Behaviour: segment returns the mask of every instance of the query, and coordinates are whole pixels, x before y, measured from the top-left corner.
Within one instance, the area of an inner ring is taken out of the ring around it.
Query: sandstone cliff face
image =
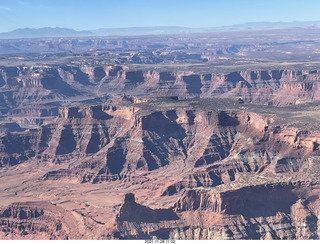
[[[320,76],[316,70],[308,71],[280,70],[244,71],[218,74],[212,73],[196,73],[188,71],[165,72],[151,71],[130,71],[122,70],[120,66],[117,71],[113,71],[106,74],[103,79],[109,82],[104,82],[100,87],[101,90],[111,90],[117,86],[123,90],[120,91],[135,95],[142,95],[146,96],[150,95],[190,97],[243,97],[245,101],[263,104],[284,105],[293,104],[300,99],[313,100],[319,92],[317,82]],[[119,81],[121,81],[121,86],[119,87]]]
[[[241,71],[226,73],[198,73],[191,71],[176,71],[172,72],[152,70],[130,70],[125,66],[67,66],[4,67],[0,69],[1,85],[0,100],[8,107],[15,107],[22,104],[28,99],[28,103],[39,102],[49,102],[70,97],[99,97],[108,93],[115,94],[126,93],[131,95],[146,96],[178,96],[182,98],[191,97],[226,97],[235,98],[242,97],[244,101],[259,104],[269,104],[280,106],[315,100],[319,97],[319,90],[318,83],[320,76],[318,70],[272,70],[250,71]]]
[[[145,206],[137,204],[133,195],[128,195],[124,203],[120,208],[115,206],[114,215],[118,213],[112,226],[109,219],[95,225],[104,226],[94,236],[101,238],[148,239],[154,237],[168,239],[318,239],[319,197],[318,171],[320,133],[275,125],[271,117],[244,110],[223,110],[204,106],[192,109],[182,101],[171,99],[165,100],[139,99],[122,96],[100,105],[61,107],[56,118],[52,122],[46,121],[37,129],[30,129],[18,132],[7,132],[0,137],[0,157],[2,170],[18,169],[32,165],[37,168],[36,164],[51,168],[35,178],[45,186],[59,182],[94,186],[98,184],[109,188],[115,186],[124,191],[128,188],[133,189],[140,199],[146,195],[152,200]],[[76,237],[74,224],[60,218],[63,209],[52,207],[48,208],[32,203],[4,207],[0,218],[3,237],[10,239],[13,235],[28,239],[37,238],[35,233],[41,233],[41,238],[63,239]],[[152,209],[153,205],[159,198],[168,202],[162,209]],[[37,196],[51,198],[50,193],[42,193]],[[48,218],[53,225],[45,224]],[[167,205],[176,199],[175,204]]]
[[[0,166],[3,171],[38,165],[49,168],[35,179],[45,185],[58,182],[66,182],[85,185],[115,184],[123,190],[132,187],[138,196],[151,199],[149,203],[162,199],[166,208],[154,209],[129,201],[122,206],[113,226],[107,230],[93,235],[100,238],[136,238],[205,239],[318,239],[318,228],[319,208],[317,184],[299,188],[294,181],[279,181],[274,184],[257,182],[234,189],[233,183],[237,184],[244,175],[274,178],[294,176],[301,180],[306,175],[317,174],[320,134],[314,131],[272,124],[274,118],[245,109],[219,109],[215,104],[202,107],[181,98],[196,97],[209,97],[228,98],[231,102],[241,96],[245,103],[282,105],[295,104],[318,99],[318,71],[269,70],[232,72],[223,74],[190,72],[184,71],[131,70],[125,66],[73,66],[1,68],[0,83],[1,113],[11,118],[0,126]],[[51,217],[47,217],[45,208],[14,207],[8,206],[1,216],[2,239],[16,236],[31,239],[41,233],[41,238],[63,239],[76,237],[72,223],[63,224],[63,220],[54,215],[62,209],[52,209]],[[106,99],[105,94],[124,93],[139,97],[114,97],[103,104],[99,99]],[[157,102],[149,98],[156,95],[169,98]],[[49,218],[54,225],[45,224]],[[174,199],[178,199],[176,203],[168,206]],[[302,194],[295,189],[307,192]],[[42,193],[39,197],[47,196]]]
[[[140,205],[133,201],[129,202],[125,201],[121,208],[119,213],[116,218],[116,229],[113,234],[114,238],[127,239],[155,238],[164,239],[187,239],[198,240],[223,239],[318,239],[318,212],[311,210],[311,204],[307,199],[307,193],[312,187],[304,185],[298,182],[293,183],[279,183],[245,186],[232,190],[213,189],[203,188],[185,191],[175,205],[168,209],[150,209]],[[299,189],[303,189],[304,194],[298,193]],[[315,201],[318,207],[319,201]],[[144,216],[140,219],[138,216]]]
[[[0,211],[0,235],[1,239],[58,239],[62,240],[79,238],[76,232],[77,227],[73,216],[62,208],[51,204],[48,202],[21,202],[19,203],[14,203],[1,210]]]
[[[130,115],[130,109],[124,111],[124,115],[119,114],[117,118],[108,122],[108,120],[112,119],[115,108],[109,107],[103,107],[98,105],[82,109],[76,108],[66,108],[60,109],[58,118],[51,123],[42,125],[39,129],[32,129],[22,133],[9,133],[1,138],[1,148],[2,156],[1,165],[15,165],[36,156],[46,161],[51,159],[58,163],[62,159],[67,159],[69,154],[76,153],[84,155],[97,152],[110,142],[110,137],[115,137],[118,129],[125,125],[129,118],[125,118],[127,111]],[[103,110],[112,110],[109,114]]]
[[[316,133],[310,133],[291,128],[285,129],[269,126],[269,120],[254,113],[242,111],[234,112],[179,109],[140,113],[139,108],[129,104],[120,106],[106,105],[60,108],[58,117],[52,122],[44,123],[40,129],[33,129],[18,133],[10,132],[0,138],[1,144],[1,166],[11,166],[36,158],[43,162],[60,164],[71,160],[78,160],[71,166],[61,171],[50,172],[43,177],[44,180],[52,179],[73,178],[81,182],[90,182],[95,183],[128,177],[133,172],[152,171],[170,165],[180,165],[189,169],[197,168],[195,172],[183,175],[183,179],[171,185],[162,194],[169,195],[175,194],[184,188],[203,186],[210,187],[235,180],[237,173],[248,172],[259,174],[266,171],[281,173],[298,172],[308,157],[319,155],[318,143],[320,135]]]
[[[255,32],[254,37],[249,33],[235,33],[140,37],[106,38],[58,38],[0,41],[0,53],[19,53],[19,55],[2,55],[0,59],[0,239],[248,239],[319,239],[320,227],[320,182],[319,84],[320,76],[317,51],[319,31],[302,29],[293,33],[289,30]]]
[[[228,157],[235,140],[235,135],[250,124],[241,125],[236,113],[195,111],[173,110],[155,112],[141,116],[135,115],[135,108],[131,107],[97,106],[82,108],[75,107],[60,109],[59,116],[53,123],[42,125],[41,130],[30,130],[24,133],[8,134],[2,138],[2,165],[15,165],[36,156],[47,161],[51,159],[56,163],[61,163],[72,158],[86,158],[69,170],[75,171],[78,176],[85,172],[84,181],[96,182],[123,177],[130,172],[137,170],[144,170],[151,171],[167,165],[171,162],[183,162],[191,167],[197,167],[214,163]],[[49,173],[43,179],[52,179],[53,175]],[[92,158],[92,154],[97,155]]]

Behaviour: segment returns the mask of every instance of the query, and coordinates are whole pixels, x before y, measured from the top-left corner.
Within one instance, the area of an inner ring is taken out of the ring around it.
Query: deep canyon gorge
[[[0,189],[0,239],[164,239],[187,240],[228,239],[319,239],[320,229],[320,125],[320,72],[317,31],[311,33],[302,29],[297,31],[293,42],[291,31],[241,32],[235,33],[169,35],[109,38],[57,38],[18,40],[0,40]]]

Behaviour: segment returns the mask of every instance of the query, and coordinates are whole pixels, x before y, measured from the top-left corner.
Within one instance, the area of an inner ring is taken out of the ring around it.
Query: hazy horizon
[[[241,24],[252,22],[282,22],[305,21],[319,21],[318,10],[320,6],[320,2],[315,0],[270,0],[266,1],[252,0],[227,0],[223,1],[207,0],[199,0],[195,1],[187,0],[164,0],[160,1],[140,0],[124,0],[120,1],[108,0],[95,0],[87,1],[71,0],[67,1],[57,0],[53,1],[47,0],[0,0],[0,20],[2,24],[0,27],[0,32],[8,32],[20,28],[33,28],[52,27],[71,28],[78,31],[85,30],[92,30],[102,28],[116,28],[139,27],[164,26],[177,26],[195,28],[217,27]]]
[[[3,32],[4,33],[10,32],[21,29],[35,29],[52,28],[71,29],[77,31],[92,31],[102,29],[120,29],[149,28],[171,28],[169,27],[176,28],[188,28],[193,29],[191,28],[197,29],[197,28],[201,29],[208,28],[217,28],[230,27],[240,25],[266,23],[275,23],[273,24],[284,23],[291,24],[298,23],[319,22],[320,24],[320,17],[319,20],[309,21],[265,21],[249,22],[239,23],[231,25],[211,26],[196,27],[184,26],[170,25],[172,26],[166,25],[145,26],[134,26],[114,27],[104,27],[92,29],[77,29],[65,26],[52,26],[32,27],[18,27],[9,31]]]

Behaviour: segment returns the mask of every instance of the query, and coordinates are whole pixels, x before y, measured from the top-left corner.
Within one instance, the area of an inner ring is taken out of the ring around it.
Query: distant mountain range
[[[1,39],[22,38],[32,38],[53,37],[63,37],[82,36],[88,36],[93,35],[93,33],[89,31],[77,31],[70,28],[64,28],[54,27],[56,28],[49,27],[45,27],[43,28],[25,28],[17,29],[13,31],[4,33],[0,33],[0,37]]]
[[[52,27],[36,28],[21,28],[10,32],[0,33],[0,39],[34,38],[55,37],[68,37],[101,36],[121,36],[144,35],[167,34],[176,34],[199,33],[221,32],[238,31],[263,30],[295,28],[320,28],[320,21],[306,21],[304,22],[253,22],[229,26],[201,28],[194,28],[174,26],[137,27],[119,28],[104,28],[92,30],[79,31],[69,28]]]

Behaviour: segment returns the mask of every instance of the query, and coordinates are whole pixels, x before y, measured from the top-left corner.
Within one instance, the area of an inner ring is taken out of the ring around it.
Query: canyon
[[[320,197],[320,129],[319,125],[320,91],[320,68],[317,47],[317,31],[311,34],[302,28],[293,42],[291,32],[284,30],[257,32],[224,33],[219,35],[205,34],[142,36],[138,37],[33,39],[23,41],[33,52],[12,51],[21,40],[0,40],[0,51],[5,46],[7,52],[0,57],[0,239],[167,239],[174,240],[241,239],[319,239]]]

